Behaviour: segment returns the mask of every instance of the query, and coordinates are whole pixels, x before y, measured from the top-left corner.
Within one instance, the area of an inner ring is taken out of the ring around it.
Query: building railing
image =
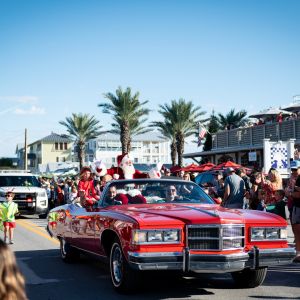
[[[220,131],[212,136],[212,150],[216,149],[232,147],[251,146],[249,147],[261,146],[263,145],[263,141],[266,137],[272,141],[280,140],[284,141],[292,139],[300,140],[300,119],[296,119],[294,120],[288,120],[281,123],[275,123],[260,125],[249,127],[238,128],[224,131]]]

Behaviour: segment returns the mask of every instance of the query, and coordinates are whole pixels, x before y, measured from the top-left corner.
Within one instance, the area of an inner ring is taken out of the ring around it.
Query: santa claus
[[[139,171],[135,169],[131,159],[128,154],[129,153],[125,153],[117,156],[117,162],[118,166],[113,168],[107,169],[107,174],[111,175],[115,179],[131,179],[142,178],[146,178],[149,176],[148,175]]]

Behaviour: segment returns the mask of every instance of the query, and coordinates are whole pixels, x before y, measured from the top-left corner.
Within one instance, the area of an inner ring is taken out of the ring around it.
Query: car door
[[[95,220],[94,213],[88,211],[84,208],[80,207],[76,207],[78,208],[73,209],[71,215],[71,224],[72,244],[77,247],[89,251],[93,251],[94,247],[95,225],[94,226]]]

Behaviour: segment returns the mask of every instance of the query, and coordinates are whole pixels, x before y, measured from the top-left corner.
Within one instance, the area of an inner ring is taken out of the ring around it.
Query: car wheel
[[[110,255],[110,271],[112,283],[115,290],[121,293],[126,293],[131,292],[139,287],[139,283],[140,279],[138,275],[140,272],[131,268],[128,263],[123,253],[122,248],[119,241],[115,240],[111,248]]]
[[[60,238],[60,252],[62,260],[67,263],[71,263],[76,261],[80,258],[80,254],[79,250],[73,247],[68,243],[66,241],[64,238]]]
[[[231,273],[232,276],[235,282],[238,287],[247,288],[253,288],[257,287],[262,284],[266,276],[267,271],[266,267],[255,270],[246,269],[238,272],[235,272]]]
[[[39,215],[39,219],[46,219],[48,214],[46,212],[45,214],[41,214]]]

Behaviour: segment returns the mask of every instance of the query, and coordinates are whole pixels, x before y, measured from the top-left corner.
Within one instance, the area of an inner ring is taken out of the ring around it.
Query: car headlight
[[[147,235],[147,238],[148,242],[162,242],[163,240],[163,231],[158,231],[154,230],[156,231],[149,231]]]
[[[275,239],[279,239],[280,237],[280,228],[266,228],[266,239],[270,239],[274,240]]]
[[[287,230],[286,228],[278,227],[255,227],[251,228],[251,241],[264,241],[279,240],[283,240],[287,239]]]
[[[152,230],[143,230],[135,229],[137,230],[133,230],[132,236],[132,240],[134,244],[157,244],[166,243],[171,244],[180,242],[180,230],[174,229]]]

